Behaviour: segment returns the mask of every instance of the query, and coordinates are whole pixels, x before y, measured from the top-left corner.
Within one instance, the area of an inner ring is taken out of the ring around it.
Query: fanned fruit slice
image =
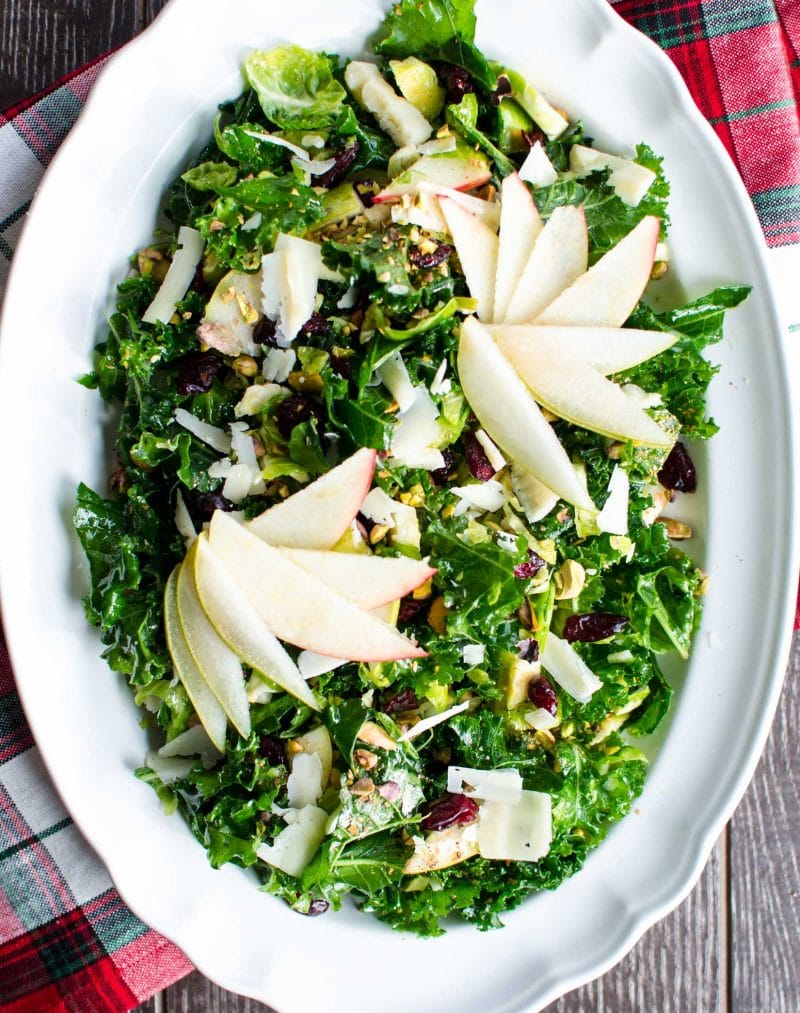
[[[212,550],[204,533],[197,538],[194,564],[195,581],[202,606],[216,630],[233,652],[246,664],[265,675],[276,684],[313,709],[319,709],[313,694],[286,650],[264,624],[261,618]]]
[[[198,668],[186,641],[180,621],[177,606],[177,567],[170,576],[165,587],[164,600],[164,610],[165,628],[167,644],[177,677],[185,689],[201,723],[213,744],[220,752],[224,754],[227,722],[226,714]]]
[[[293,645],[328,656],[356,661],[378,661],[425,657],[426,653],[392,627],[338,594],[282,556],[278,550],[263,542],[226,514],[218,511],[213,515],[209,531],[210,546],[260,617],[262,623],[278,638]]]
[[[371,485],[375,467],[376,451],[363,448],[349,458],[283,502],[272,507],[245,524],[249,531],[270,544],[283,547],[324,550],[332,548],[345,532],[357,513]]]
[[[176,594],[178,614],[185,638],[198,669],[232,723],[243,737],[247,737],[251,730],[249,707],[241,664],[236,655],[224,641],[209,620],[202,606],[195,583],[195,571],[194,567],[197,545],[195,540],[178,572]]]
[[[503,321],[512,297],[543,227],[541,219],[529,189],[516,172],[503,179],[501,190],[500,238],[493,312],[494,319]]]
[[[458,369],[463,391],[471,407],[489,435],[514,462],[532,474],[566,501],[583,509],[594,510],[594,506],[578,479],[569,457],[529,391],[516,372],[497,347],[489,331],[471,316],[462,325],[458,357]]]
[[[503,319],[496,322],[515,323],[531,322],[563,292],[586,272],[588,264],[588,233],[583,208],[572,206],[556,207],[537,239]]]
[[[652,271],[660,230],[660,220],[648,215],[614,247],[548,305],[530,316],[507,322],[535,322],[541,324],[577,327],[619,327],[630,317],[647,285]]]
[[[678,340],[678,334],[662,331],[601,327],[557,327],[533,325],[493,325],[488,328],[503,353],[520,373],[524,371],[527,358],[533,356],[538,359],[544,356],[552,361],[562,356],[578,360],[606,375],[629,369],[665,351]]]
[[[460,259],[470,293],[478,302],[477,312],[480,319],[492,320],[499,247],[498,237],[490,228],[451,199],[442,197],[439,202]]]

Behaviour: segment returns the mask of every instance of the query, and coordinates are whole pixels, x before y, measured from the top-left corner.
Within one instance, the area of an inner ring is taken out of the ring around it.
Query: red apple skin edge
[[[449,188],[457,191],[464,192],[479,188],[492,180],[491,173],[487,173],[484,175],[473,177],[459,185],[451,185]],[[392,192],[391,185],[377,194],[373,199],[373,204],[392,203],[397,203],[402,199],[402,194]]]

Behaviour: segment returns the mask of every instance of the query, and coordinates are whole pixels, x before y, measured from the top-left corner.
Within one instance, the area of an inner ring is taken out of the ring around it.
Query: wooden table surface
[[[569,994],[550,1007],[548,1013],[773,1013],[796,1013],[800,1008],[800,827],[798,748],[800,721],[800,633],[795,635],[786,686],[767,747],[749,791],[716,846],[696,888],[677,910],[651,929],[623,961],[599,980]],[[37,91],[98,55],[121,45],[147,25],[166,0],[0,0],[0,110]],[[254,1013],[267,1007],[225,992],[196,972],[140,1008],[145,1013],[202,1013]]]

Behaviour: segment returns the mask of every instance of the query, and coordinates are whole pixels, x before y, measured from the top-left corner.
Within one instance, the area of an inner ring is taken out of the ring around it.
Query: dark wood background
[[[574,992],[549,1007],[548,1013],[765,1013],[796,1013],[800,1008],[800,870],[797,857],[800,850],[800,779],[797,742],[800,720],[800,635],[795,634],[786,687],[768,745],[754,780],[736,814],[718,842],[697,887],[676,911],[650,930],[626,958],[603,978]],[[47,86],[84,63],[124,43],[152,21],[166,0],[0,0],[0,110]],[[142,1007],[142,1013],[254,1013],[267,1007],[224,991],[196,972]],[[747,700],[742,706],[756,706],[758,701]],[[380,1011],[380,998],[375,996],[375,1009]]]

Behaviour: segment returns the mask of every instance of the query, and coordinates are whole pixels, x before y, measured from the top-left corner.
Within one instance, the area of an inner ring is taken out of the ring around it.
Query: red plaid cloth
[[[141,923],[122,903],[102,866],[80,836],[50,785],[20,708],[4,644],[0,638],[0,1011],[7,1013],[43,1013],[49,1011],[100,1013],[129,1010],[192,969],[178,949]],[[704,115],[709,119],[739,168],[758,213],[778,271],[787,277],[786,289],[795,289],[800,256],[792,244],[800,244],[800,127],[797,122],[800,93],[800,4],[795,0],[612,0],[617,12],[656,41],[674,60]],[[0,294],[29,201],[45,167],[72,125],[104,61],[98,61],[51,90],[0,116]],[[787,303],[792,332],[800,330],[800,300],[794,307]],[[795,624],[800,628],[800,603]]]

